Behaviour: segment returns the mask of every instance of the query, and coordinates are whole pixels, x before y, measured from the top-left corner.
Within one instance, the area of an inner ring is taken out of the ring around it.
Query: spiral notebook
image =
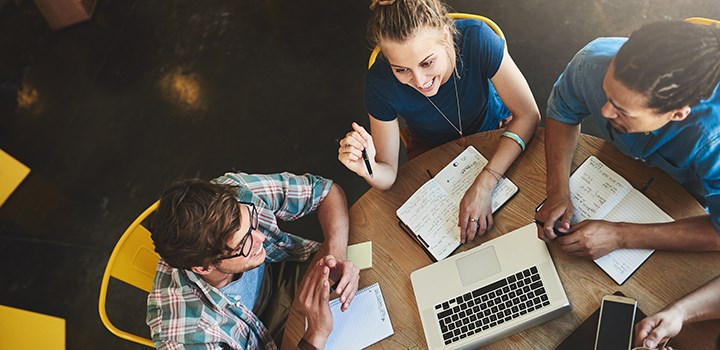
[[[338,298],[330,301],[330,306],[333,317],[334,326],[325,348],[331,350],[359,350],[367,347],[394,334],[394,332],[379,284],[375,283],[362,289],[357,292],[349,308],[344,312],[340,311],[341,304]]]

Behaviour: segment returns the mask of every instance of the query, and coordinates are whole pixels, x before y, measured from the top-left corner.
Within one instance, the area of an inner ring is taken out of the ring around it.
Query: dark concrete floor
[[[135,216],[155,200],[163,187],[174,179],[193,176],[209,179],[231,169],[260,173],[282,171],[311,172],[335,179],[346,191],[351,204],[369,188],[336,160],[336,141],[346,133],[353,119],[368,124],[361,93],[369,48],[365,36],[368,1],[99,0],[92,21],[54,32],[49,29],[33,2],[26,1],[18,7],[11,4],[0,10],[0,147],[29,166],[33,171],[0,209],[0,303],[67,319],[67,349],[139,349],[143,348],[114,336],[103,328],[96,309],[103,268],[116,241]],[[551,85],[574,53],[597,36],[625,36],[644,23],[661,19],[679,19],[692,16],[720,18],[719,0],[674,1],[670,0],[547,0],[543,1],[461,0],[449,2],[456,11],[482,14],[495,20],[505,32],[511,53],[527,79],[543,112]],[[143,294],[117,281],[110,314],[122,326],[146,334]],[[317,221],[307,220],[287,226],[290,231],[318,232]]]

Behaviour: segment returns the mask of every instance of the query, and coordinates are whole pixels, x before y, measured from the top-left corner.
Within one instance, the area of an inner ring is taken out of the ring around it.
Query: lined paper
[[[570,182],[571,199],[575,210],[571,224],[590,219],[601,219],[614,222],[655,223],[669,222],[674,220],[623,178],[592,155],[571,175]],[[647,260],[654,251],[650,249],[620,249],[593,261],[600,267],[617,283],[621,285]]]
[[[385,338],[391,336],[394,332],[379,284],[375,283],[358,291],[349,308],[344,312],[339,311],[341,304],[338,298],[330,301],[330,306],[333,317],[334,326],[325,348],[331,350],[357,350],[365,348]]]
[[[488,161],[474,146],[469,146],[459,155],[439,172],[435,177],[424,184],[398,209],[396,213],[399,219],[408,226],[421,242],[425,242],[425,247],[437,261],[443,260],[453,252],[460,244],[460,228],[458,227],[459,205],[466,191],[472,184]],[[491,208],[494,212],[518,191],[518,187],[507,178],[502,178],[493,191]]]

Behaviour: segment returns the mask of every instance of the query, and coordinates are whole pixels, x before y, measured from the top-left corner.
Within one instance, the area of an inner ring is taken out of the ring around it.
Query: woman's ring
[[[475,222],[478,220],[474,218],[470,218],[469,221],[471,222]]]

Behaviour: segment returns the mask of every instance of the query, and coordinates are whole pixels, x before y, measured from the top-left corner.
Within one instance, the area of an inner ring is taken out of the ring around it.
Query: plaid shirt
[[[159,349],[277,349],[266,328],[253,312],[240,303],[229,300],[221,291],[207,283],[192,271],[173,268],[160,259],[155,277],[153,289],[148,297],[146,322],[150,326],[153,343]],[[332,181],[309,174],[299,176],[288,173],[268,175],[250,175],[242,173],[228,173],[211,182],[239,186],[237,200],[256,204],[259,216],[258,229],[267,236],[263,245],[267,252],[266,261],[270,263],[286,260],[305,261],[318,249],[319,243],[284,232],[277,226],[277,219],[288,221],[297,219],[315,210],[330,191]]]

